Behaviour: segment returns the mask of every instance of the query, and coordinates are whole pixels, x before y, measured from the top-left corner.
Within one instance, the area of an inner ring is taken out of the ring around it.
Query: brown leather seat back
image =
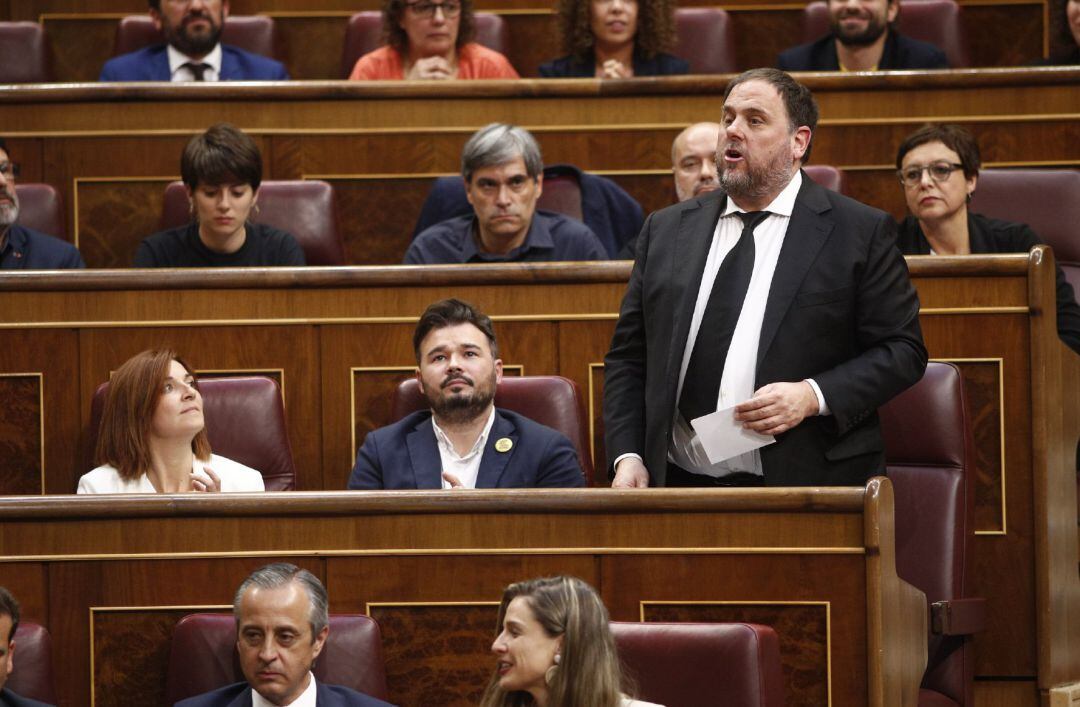
[[[589,450],[587,428],[584,423],[581,400],[576,383],[569,379],[559,376],[505,376],[496,391],[495,405],[518,413],[534,421],[552,428],[564,434],[575,447],[586,481],[592,479],[592,465]],[[392,403],[392,419],[399,420],[409,414],[429,407],[427,400],[420,391],[418,383],[414,377],[401,382],[395,390]]]
[[[383,45],[382,13],[378,11],[364,11],[352,15],[347,24],[341,66],[341,75],[343,79],[348,77],[359,58]],[[474,41],[488,48],[505,55],[510,44],[509,28],[501,16],[493,13],[478,12],[473,14],[474,28]]]
[[[208,436],[213,452],[260,471],[267,491],[286,491],[295,489],[295,468],[288,435],[281,393],[276,382],[269,378],[257,376],[202,378],[198,384],[204,403],[204,414]],[[96,446],[102,413],[109,385],[106,381],[98,387],[92,400],[86,469],[93,468],[92,454]]]
[[[14,638],[16,643],[15,668],[8,677],[5,687],[22,697],[36,700],[54,705],[56,701],[51,660],[51,637],[47,629],[38,624],[23,620],[16,631]]]
[[[735,55],[735,42],[729,14],[723,9],[716,7],[676,8],[675,15],[677,41],[674,53],[690,63],[690,72],[694,74],[712,74],[733,73],[739,70]]]
[[[971,590],[973,519],[974,452],[960,370],[951,363],[930,362],[923,379],[879,409],[885,443],[887,472],[894,488],[896,524],[897,575],[925,593],[929,603],[967,597]],[[974,652],[965,637],[932,635],[929,640],[929,662],[922,688],[940,693],[960,705],[971,705]]]
[[[62,198],[59,192],[49,184],[39,183],[18,183],[15,187],[20,204],[18,223],[34,230],[63,239],[66,239],[66,231]]]
[[[839,193],[847,195],[847,181],[845,173],[841,170],[831,165],[810,164],[803,167],[803,171],[816,183],[826,188]]]
[[[784,680],[781,667],[778,637],[773,629],[755,624],[653,623],[634,623],[612,622],[611,626],[620,660],[626,673],[637,684],[637,695],[640,699],[672,707],[712,704],[737,705],[741,707],[781,707],[784,703]]]
[[[318,180],[271,180],[260,183],[257,214],[252,213],[251,221],[289,232],[303,249],[307,265],[343,265],[346,257],[343,239],[338,229],[336,214],[336,201],[333,188],[329,183]],[[166,188],[160,225],[162,230],[181,226],[191,221],[191,208],[183,182],[172,182]]]
[[[964,68],[970,65],[966,39],[962,29],[961,8],[954,0],[901,0],[899,14],[896,21],[897,32],[906,36],[935,45],[945,52],[950,68]],[[830,31],[829,15],[826,3],[818,0],[811,3],[804,9],[803,24],[803,42],[813,42]]]
[[[171,705],[178,701],[244,680],[236,648],[237,635],[235,618],[230,614],[194,614],[183,617],[175,626],[171,640],[166,683],[166,703]],[[330,633],[313,670],[316,679],[325,683],[345,686],[380,699],[387,699],[387,688],[379,627],[374,620],[364,615],[333,615],[329,617]]]
[[[29,83],[46,83],[51,81],[49,53],[44,28],[36,22],[0,22],[0,84]]]
[[[276,48],[277,44],[276,27],[272,18],[260,15],[247,16],[231,15],[225,21],[222,31],[221,42],[261,56],[278,59]],[[156,28],[148,15],[131,15],[121,19],[118,25],[114,43],[113,55],[116,56],[135,51],[147,46],[165,43],[165,38],[162,32]]]

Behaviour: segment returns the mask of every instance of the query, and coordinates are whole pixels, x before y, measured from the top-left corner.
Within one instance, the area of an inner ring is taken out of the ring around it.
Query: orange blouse
[[[508,60],[501,54],[476,43],[467,43],[458,51],[458,79],[516,79],[520,77]],[[349,77],[350,80],[402,80],[404,76],[404,65],[401,54],[390,46],[383,46],[361,57],[355,65]]]

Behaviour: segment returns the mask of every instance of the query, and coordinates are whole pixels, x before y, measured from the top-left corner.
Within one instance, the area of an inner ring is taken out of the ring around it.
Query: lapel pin
[[[513,448],[513,443],[511,439],[505,437],[497,440],[495,444],[495,448],[497,452],[504,453],[509,451]]]

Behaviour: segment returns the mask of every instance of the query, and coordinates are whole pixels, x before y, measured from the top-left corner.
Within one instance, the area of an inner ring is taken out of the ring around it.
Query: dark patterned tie
[[[196,82],[204,82],[206,72],[212,67],[206,63],[186,62],[181,66],[188,68],[191,72]]]
[[[746,213],[737,213],[744,223],[744,228],[737,243],[726,256],[719,269],[704,312],[688,365],[679,402],[679,411],[687,422],[716,411],[721,380],[727,355],[752,275],[755,258],[754,228],[770,214],[766,211]]]

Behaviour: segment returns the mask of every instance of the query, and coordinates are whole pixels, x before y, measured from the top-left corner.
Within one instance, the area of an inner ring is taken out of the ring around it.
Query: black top
[[[79,252],[73,245],[62,240],[36,231],[14,223],[9,229],[0,252],[0,269],[67,269],[84,268],[85,264]]]
[[[52,705],[28,698],[22,697],[13,692],[7,688],[3,688],[0,692],[0,707],[53,707]]]
[[[1065,54],[1052,55],[1048,58],[1041,58],[1032,63],[1033,65],[1040,66],[1057,66],[1080,65],[1080,46],[1073,46],[1070,51]]]
[[[648,59],[635,50],[633,58],[633,68],[634,76],[656,76],[689,74],[689,64],[682,59],[666,53],[659,53]],[[595,78],[595,55],[591,52],[582,62],[571,56],[563,57],[541,65],[539,69],[540,76],[546,78]]]
[[[878,70],[944,69],[949,68],[945,53],[934,45],[904,36],[890,29],[887,34],[882,56],[878,65]],[[834,34],[831,33],[816,41],[791,48],[780,53],[776,67],[786,71],[836,71],[840,69]]]
[[[198,223],[192,222],[185,226],[153,234],[144,239],[139,247],[134,260],[134,267],[146,268],[227,267],[302,266],[306,264],[303,252],[295,239],[290,234],[262,224],[247,223],[246,240],[238,251],[228,254],[216,253],[205,246],[198,235]]]
[[[1025,253],[1042,242],[1030,227],[1025,224],[993,219],[969,211],[968,217],[969,246],[972,254],[1007,253]],[[1056,265],[1057,330],[1062,341],[1080,355],[1080,306],[1077,302],[1072,288],[1066,280],[1061,267]],[[909,216],[898,225],[898,245],[905,255],[931,255],[931,248],[916,218]]]

